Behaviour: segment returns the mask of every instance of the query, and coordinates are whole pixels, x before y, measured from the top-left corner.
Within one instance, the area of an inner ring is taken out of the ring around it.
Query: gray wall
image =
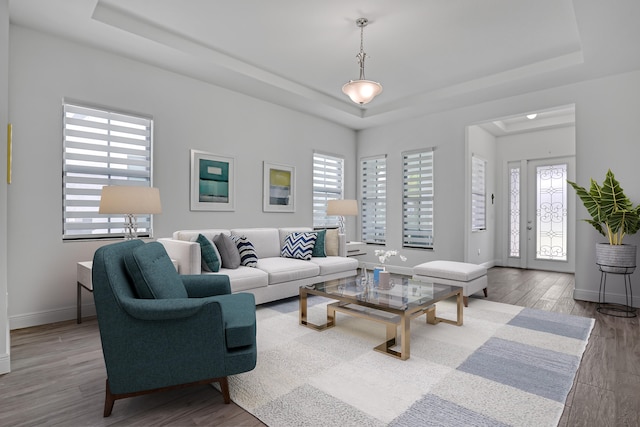
[[[7,156],[6,143],[6,126],[8,122],[8,88],[9,36],[9,23],[8,0],[0,0],[0,136],[0,172],[2,183],[0,187],[0,312],[0,374],[10,371],[10,362],[9,355],[10,351],[9,334],[8,307],[7,278],[7,194],[6,175]]]
[[[62,159],[61,106],[64,97],[126,110],[154,115],[154,186],[160,188],[163,212],[154,219],[154,237],[164,237],[179,229],[261,226],[312,226],[312,161],[313,149],[345,156],[347,198],[355,196],[355,131],[350,129],[131,60],[17,26],[11,26],[10,65],[11,91],[9,101],[14,131],[14,182],[9,188],[9,312],[11,329],[72,318],[75,314],[76,293],[76,261],[91,260],[95,249],[106,242],[63,242],[61,236],[62,213],[61,172]],[[236,206],[234,212],[190,212],[189,207],[190,152],[191,148],[236,158]],[[286,164],[296,167],[296,213],[262,213],[262,161]],[[85,297],[87,314],[91,314],[90,297]]]
[[[401,195],[400,152],[418,147],[435,146],[435,242],[436,248],[432,251],[403,250],[409,257],[408,265],[438,259],[463,261],[465,257],[465,162],[465,127],[497,118],[564,105],[576,104],[576,180],[586,186],[592,176],[601,180],[608,168],[612,168],[630,198],[640,204],[640,184],[638,170],[640,123],[640,70],[630,73],[598,79],[452,110],[378,128],[361,131],[358,136],[358,157],[389,152],[387,237],[387,247],[401,250]],[[574,297],[596,302],[600,275],[594,264],[595,243],[601,241],[600,236],[586,223],[578,221],[576,235],[576,286]],[[585,218],[587,213],[579,202],[576,217]],[[638,244],[640,236],[628,236],[626,242]],[[634,305],[640,306],[640,292],[636,292]],[[636,272],[631,279],[634,284],[638,282],[640,273]],[[612,298],[617,291],[611,287]],[[392,263],[402,265],[393,259]]]

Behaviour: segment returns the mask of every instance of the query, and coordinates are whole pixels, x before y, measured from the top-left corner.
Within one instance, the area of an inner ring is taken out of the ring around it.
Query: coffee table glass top
[[[338,296],[343,300],[350,299],[359,304],[382,307],[403,311],[412,311],[427,304],[431,301],[444,299],[448,295],[455,293],[460,287],[430,282],[414,280],[406,277],[392,279],[391,289],[383,289],[377,284],[367,283],[364,277],[359,276],[342,279],[332,280],[306,287],[324,293],[329,297],[333,295]]]

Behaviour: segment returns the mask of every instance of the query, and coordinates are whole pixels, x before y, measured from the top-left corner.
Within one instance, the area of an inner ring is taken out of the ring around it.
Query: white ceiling
[[[322,117],[355,129],[362,129],[424,114],[627,71],[640,69],[640,0],[325,0],[319,1],[277,0],[9,0],[11,22],[88,44],[290,108]],[[369,56],[366,63],[366,78],[382,83],[384,92],[363,108],[351,102],[340,90],[345,81],[358,78],[359,28],[354,24],[358,17],[367,17],[371,23],[364,29],[364,50]]]

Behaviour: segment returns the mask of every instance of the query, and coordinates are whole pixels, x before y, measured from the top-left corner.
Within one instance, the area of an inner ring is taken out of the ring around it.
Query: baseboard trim
[[[599,302],[599,292],[594,290],[574,289],[573,298],[577,300],[587,301],[596,303]],[[626,298],[624,294],[620,294],[606,293],[604,298],[607,303],[626,304]],[[640,307],[640,298],[634,296],[631,302],[631,307]]]
[[[7,353],[3,353],[5,354],[0,355],[0,375],[5,374],[10,372],[10,355]]]
[[[74,307],[19,315],[9,317],[9,325],[11,330],[19,329],[47,324],[71,320],[75,320],[77,317],[77,309],[74,305]],[[82,305],[82,317],[92,316],[96,316],[95,306],[92,304]]]

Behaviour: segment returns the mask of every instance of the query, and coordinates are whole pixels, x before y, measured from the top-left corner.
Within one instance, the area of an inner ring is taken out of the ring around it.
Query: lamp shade
[[[159,192],[159,188],[134,186],[104,186],[102,190],[99,209],[99,213],[104,214],[157,214],[161,213],[161,205]]]
[[[354,102],[362,105],[368,103],[374,99],[374,97],[382,92],[382,85],[374,81],[366,80],[351,80],[343,86],[342,91]]]
[[[328,201],[326,214],[330,216],[354,216],[358,215],[358,207],[357,200],[330,200]]]

